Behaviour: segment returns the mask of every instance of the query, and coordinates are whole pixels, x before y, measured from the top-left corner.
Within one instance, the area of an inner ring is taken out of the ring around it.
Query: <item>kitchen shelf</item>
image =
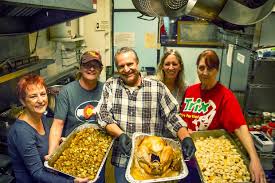
[[[24,75],[31,72],[44,68],[48,65],[54,63],[54,60],[52,59],[40,59],[38,63],[33,65],[17,71],[15,72],[10,73],[2,76],[0,78],[0,84],[8,81],[13,79]]]
[[[81,37],[77,38],[55,38],[51,39],[51,41],[62,42],[71,42],[84,41],[84,37]]]
[[[46,84],[50,86],[51,85],[55,84],[56,81],[60,79],[69,75],[74,75],[76,73],[77,69],[77,64],[74,65],[74,66],[70,68],[55,75],[51,77],[46,78],[45,80]]]

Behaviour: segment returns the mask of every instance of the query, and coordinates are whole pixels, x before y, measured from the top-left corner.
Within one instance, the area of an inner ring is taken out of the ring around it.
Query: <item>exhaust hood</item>
[[[166,16],[170,17],[189,16],[204,19],[218,24],[219,25],[229,25],[228,28],[235,28],[241,26],[253,25],[267,17],[271,13],[273,8],[275,4],[275,0],[132,0],[133,4],[138,11],[145,15],[150,16],[159,16],[157,17]]]
[[[73,0],[0,0],[0,34],[5,35],[20,34],[31,33],[59,23],[74,19],[97,11],[93,7],[92,0],[83,0],[79,1]]]

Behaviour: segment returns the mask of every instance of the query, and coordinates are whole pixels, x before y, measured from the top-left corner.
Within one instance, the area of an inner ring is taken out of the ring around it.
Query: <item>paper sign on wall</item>
[[[157,48],[157,42],[156,33],[152,32],[148,32],[146,33],[145,34],[145,38],[144,36],[145,43],[144,41],[145,45],[145,48]]]
[[[237,55],[237,59],[240,63],[244,64],[245,60],[245,56],[239,53]]]
[[[114,46],[119,48],[124,47],[133,47],[131,48],[135,47],[135,33],[133,32],[115,32],[114,37]]]
[[[227,66],[230,67],[231,67],[232,63],[233,50],[234,46],[235,45],[230,44],[228,45],[227,58]]]

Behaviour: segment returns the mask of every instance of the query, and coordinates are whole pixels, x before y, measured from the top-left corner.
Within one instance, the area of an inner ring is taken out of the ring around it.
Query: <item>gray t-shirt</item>
[[[63,87],[59,94],[57,95],[55,105],[55,113],[54,118],[63,120],[65,122],[63,130],[62,136],[66,136],[74,129],[80,125],[86,122],[92,123],[96,123],[96,115],[95,108],[100,100],[103,87],[103,83],[98,81],[97,87],[92,90],[86,90],[81,87],[79,81],[73,81]]]

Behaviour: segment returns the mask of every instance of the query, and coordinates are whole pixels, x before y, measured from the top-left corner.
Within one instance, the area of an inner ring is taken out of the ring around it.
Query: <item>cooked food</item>
[[[133,164],[130,171],[133,178],[137,180],[143,180],[175,176],[179,175],[181,168],[181,157],[182,157],[180,149],[175,149],[171,146],[167,144],[165,140],[160,137],[154,136],[147,136],[142,139],[141,143],[137,143],[134,151],[134,155]]]
[[[94,179],[98,171],[106,153],[110,144],[112,140],[111,136],[104,133],[99,130],[92,128],[86,128],[81,131],[77,133],[73,140],[71,142],[70,146],[64,150],[58,160],[55,162],[53,167],[58,170],[67,174],[71,175],[75,177],[85,178],[87,177],[92,180]]]
[[[196,156],[200,169],[201,169],[203,178],[206,183],[218,183],[241,182],[248,182],[250,179],[250,175],[244,162],[237,150],[225,136],[222,136],[218,138],[209,137],[207,138],[201,138],[195,141],[195,145],[197,150],[196,152]]]

